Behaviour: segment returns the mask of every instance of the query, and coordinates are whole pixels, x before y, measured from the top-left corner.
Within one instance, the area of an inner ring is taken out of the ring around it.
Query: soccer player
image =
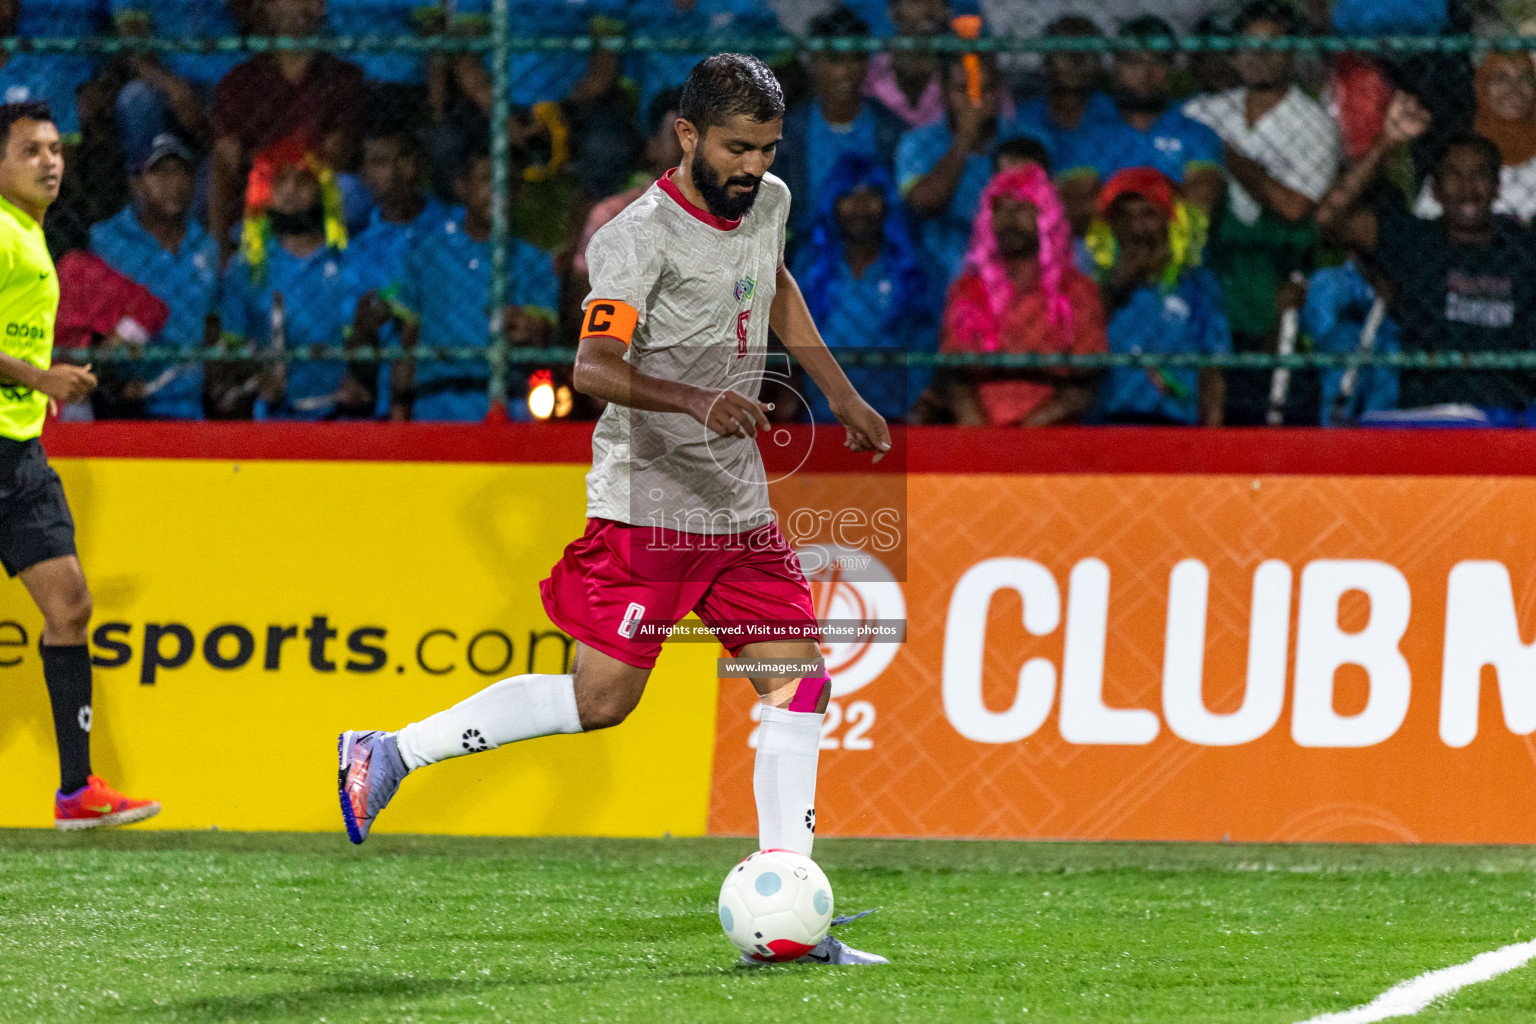
[[[64,168],[60,136],[46,102],[0,104],[0,537],[0,562],[9,576],[19,576],[45,618],[40,650],[56,733],[62,783],[55,799],[55,826],[62,830],[126,824],[150,818],[162,809],[157,802],[128,799],[91,772],[89,742],[92,723],[92,667],[86,639],[93,604],[75,549],[73,520],[57,473],[49,466],[39,440],[49,403],[63,405],[82,400],[98,383],[87,367],[51,363],[60,285],[40,227],[48,207],[57,197]]]
[[[593,236],[586,253],[591,279],[574,379],[577,388],[609,403],[594,432],[586,528],[540,586],[546,614],[577,641],[572,674],[511,677],[399,732],[349,731],[340,736],[340,804],[351,841],[360,843],[408,773],[441,760],[543,735],[589,731],[618,725],[638,703],[668,628],[694,610],[735,656],[818,660],[815,640],[784,640],[786,623],[804,637],[817,635],[811,594],[797,558],[774,522],[755,434],[769,425],[759,394],[770,325],[819,387],[846,430],[845,447],[882,456],[891,446],[887,424],[856,392],[820,338],[796,283],[783,264],[790,195],[781,181],[767,173],[780,137],[784,108],[781,86],[756,58],[722,53],[697,63],[684,86],[676,125],[683,161]],[[763,707],[754,776],[761,848],[812,849],[816,771],[822,719],[831,684],[823,671],[754,680]],[[806,957],[834,965],[885,963],[830,936]]]

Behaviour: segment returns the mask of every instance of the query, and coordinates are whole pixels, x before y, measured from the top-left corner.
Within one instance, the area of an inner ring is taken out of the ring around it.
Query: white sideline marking
[[[1499,975],[1519,968],[1536,958],[1536,939],[1480,954],[1466,963],[1430,972],[1396,985],[1368,1004],[1345,1011],[1320,1015],[1306,1021],[1301,1024],[1370,1024],[1391,1018],[1415,1015],[1435,1001],[1466,986],[1490,980]]]

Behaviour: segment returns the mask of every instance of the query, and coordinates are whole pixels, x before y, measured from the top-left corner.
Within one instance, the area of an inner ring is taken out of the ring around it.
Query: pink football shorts
[[[794,552],[774,522],[737,535],[709,536],[593,518],[581,537],[571,543],[539,588],[549,618],[572,637],[633,667],[653,668],[668,630],[692,610],[734,656],[746,644],[775,639],[818,640],[812,594]]]

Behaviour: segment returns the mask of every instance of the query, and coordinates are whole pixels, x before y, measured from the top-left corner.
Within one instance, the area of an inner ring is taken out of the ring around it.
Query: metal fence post
[[[507,345],[505,335],[506,270],[508,258],[509,224],[508,194],[510,157],[507,123],[510,114],[509,81],[509,0],[493,0],[491,9],[492,59],[491,166],[492,175],[490,296],[488,353],[489,371],[488,395],[491,408],[506,401]]]

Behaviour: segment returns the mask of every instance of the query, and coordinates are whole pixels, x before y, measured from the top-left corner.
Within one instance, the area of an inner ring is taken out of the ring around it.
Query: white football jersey
[[[594,234],[586,251],[592,288],[582,308],[597,300],[619,300],[637,311],[637,323],[625,358],[642,373],[714,389],[729,389],[757,399],[763,375],[776,273],[782,263],[791,195],[782,181],[770,174],[763,177],[754,206],[737,222],[726,221],[692,205],[665,177]],[[587,477],[588,516],[702,534],[738,533],[771,521],[764,467],[755,438],[719,437],[688,414],[651,412],[610,405],[599,419],[593,438],[593,466]]]

